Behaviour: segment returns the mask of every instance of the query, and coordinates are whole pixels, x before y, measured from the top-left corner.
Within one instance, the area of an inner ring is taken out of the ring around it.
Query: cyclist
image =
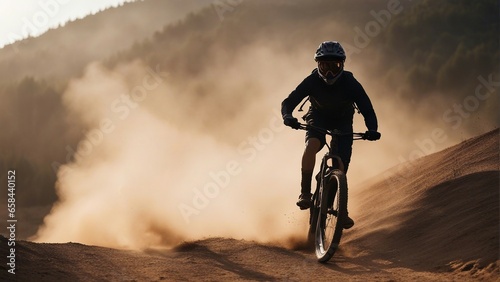
[[[284,124],[295,129],[299,128],[299,121],[292,115],[293,111],[304,98],[308,97],[310,101],[310,107],[303,119],[309,124],[328,129],[337,129],[343,132],[353,132],[353,118],[356,106],[363,116],[367,130],[364,137],[371,141],[380,139],[381,134],[377,131],[378,127],[377,118],[371,102],[361,84],[356,80],[351,72],[343,70],[346,57],[344,50],[338,41],[325,41],[319,45],[314,57],[318,67],[297,86],[281,104],[281,112],[284,120]],[[302,210],[310,208],[312,204],[311,184],[316,155],[326,143],[325,135],[313,130],[307,130],[305,138],[306,142],[301,164],[301,192],[297,204]],[[347,172],[352,152],[352,136],[343,136],[338,139],[339,154],[344,164],[345,173]],[[345,229],[351,228],[355,223],[348,215],[344,224]]]

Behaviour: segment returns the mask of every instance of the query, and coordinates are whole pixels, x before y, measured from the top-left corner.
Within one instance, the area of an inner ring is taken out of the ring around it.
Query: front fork
[[[330,182],[331,173],[334,169],[338,169],[344,172],[344,165],[340,157],[336,155],[332,155],[331,153],[327,153],[323,158],[321,163],[320,172],[315,176],[317,185],[314,195],[313,209],[314,208],[320,209],[320,214],[326,215],[328,211],[328,207],[331,206],[333,200],[337,191],[332,189],[336,189],[338,185],[332,185],[331,180]],[[323,197],[324,194],[328,195],[328,197]]]

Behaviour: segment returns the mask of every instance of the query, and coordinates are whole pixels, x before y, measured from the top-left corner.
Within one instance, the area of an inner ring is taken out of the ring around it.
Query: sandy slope
[[[440,152],[393,169],[390,173],[371,181],[351,195],[351,199],[358,202],[357,206],[363,209],[352,214],[357,218],[357,228],[347,233],[343,240],[344,245],[364,251],[363,256],[371,256],[375,253],[414,269],[437,270],[446,270],[452,268],[468,271],[473,275],[480,276],[484,269],[498,268],[499,240],[499,131],[495,130],[486,134],[466,141]]]
[[[270,245],[224,238],[212,238],[182,244],[173,249],[153,249],[142,252],[118,250],[72,243],[62,244],[39,244],[25,241],[17,242],[17,268],[15,277],[7,273],[5,259],[6,239],[1,237],[2,262],[0,266],[0,280],[37,281],[193,281],[202,280],[217,281],[258,280],[309,281],[313,280],[324,281],[334,279],[341,281],[499,281],[499,146],[498,139],[500,131],[496,130],[395,169],[389,173],[368,182],[360,189],[353,189],[350,199],[362,209],[350,211],[358,224],[352,230],[346,231],[342,243],[342,248],[328,264],[320,264],[316,262],[312,253],[302,250],[292,250]]]

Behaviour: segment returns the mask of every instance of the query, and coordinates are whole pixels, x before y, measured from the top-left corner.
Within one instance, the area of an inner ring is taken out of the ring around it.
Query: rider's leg
[[[339,138],[339,154],[341,158],[344,165],[344,172],[347,173],[351,157],[352,151],[352,145],[353,141],[352,136],[343,136]],[[351,228],[354,224],[354,222],[348,215],[348,211],[347,214],[347,218],[345,218],[344,223],[344,228],[347,229]],[[352,128],[350,130],[352,133]],[[346,132],[348,131],[347,129]]]
[[[306,194],[311,194],[311,188],[312,176],[315,164],[317,152],[321,149],[321,141],[317,138],[312,137],[307,139],[304,151],[302,158],[301,172],[302,176],[301,181],[301,193]]]
[[[347,173],[348,168],[350,163],[352,152],[352,147],[353,141],[352,136],[347,135],[349,136],[345,136],[339,137],[338,145],[339,150],[338,152],[344,166],[344,173]]]
[[[322,147],[325,143],[325,135],[314,130],[309,130],[306,132],[305,141],[306,139],[305,148],[303,154],[301,168],[301,193],[298,200],[297,205],[302,209],[306,209],[310,207],[312,203],[311,198],[312,198],[311,189],[312,176],[314,169],[316,159],[316,155],[318,151],[320,151]],[[321,118],[318,118],[311,108],[305,118],[307,123],[321,127],[325,127],[322,124],[323,122]]]

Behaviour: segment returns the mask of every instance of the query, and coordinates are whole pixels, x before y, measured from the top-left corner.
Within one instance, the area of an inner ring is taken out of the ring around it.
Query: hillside
[[[371,179],[363,189],[359,189],[349,198],[362,206],[353,215],[357,223],[353,229],[345,232],[340,249],[328,264],[318,264],[311,252],[284,248],[276,245],[224,238],[210,238],[182,243],[172,248],[151,248],[140,251],[119,250],[73,243],[53,244],[18,241],[16,247],[17,266],[16,271],[17,281],[59,281],[63,280],[84,281],[106,280],[175,281],[226,281],[277,280],[298,281],[311,280],[326,281],[334,277],[340,280],[359,281],[497,281],[499,275],[498,240],[499,129],[420,159],[414,163],[401,165],[412,169],[396,167],[382,179]],[[12,278],[6,271],[6,265],[5,261],[1,265],[0,279]],[[3,247],[8,243],[2,235],[0,243]]]
[[[364,186],[353,191],[351,198],[358,210],[353,210],[354,216],[358,218],[356,230],[347,234],[344,244],[357,248],[363,257],[367,249],[374,253],[382,253],[392,260],[404,260],[410,267],[421,268],[469,265],[475,272],[498,260],[499,246],[499,201],[500,174],[499,129],[468,140],[442,151],[408,163],[401,164],[377,179],[372,179]]]
[[[128,2],[118,7],[110,8],[92,15],[66,23],[64,26],[50,30],[38,37],[25,39],[6,46],[0,49],[0,84],[20,80],[27,76],[39,79],[47,79],[57,85],[73,77],[81,75],[83,68],[90,62],[103,60],[121,50],[127,50],[136,42],[141,42],[166,25],[179,21],[187,15],[206,5],[205,1],[197,0],[192,1],[168,0],[148,0],[144,1]]]

